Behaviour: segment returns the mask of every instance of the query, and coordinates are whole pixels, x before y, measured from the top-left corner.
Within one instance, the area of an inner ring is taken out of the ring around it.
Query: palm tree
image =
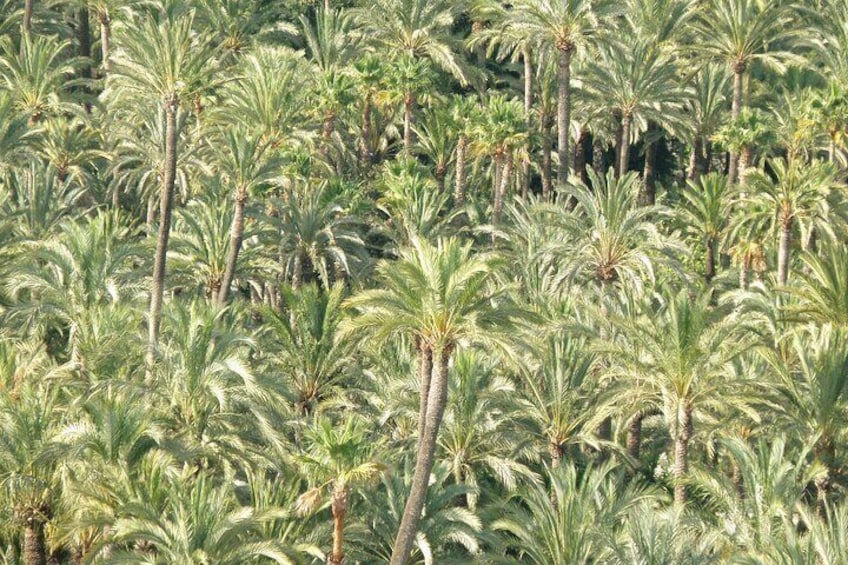
[[[814,232],[831,236],[842,209],[841,197],[835,190],[835,172],[829,163],[815,161],[807,165],[799,159],[787,161],[776,159],[769,162],[774,174],[774,181],[764,173],[756,172],[749,175],[749,183],[757,190],[744,199],[742,205],[751,204],[751,212],[747,214],[749,221],[760,221],[769,226],[770,230],[778,236],[778,283],[786,286],[790,267],[790,252],[796,227],[800,232],[801,244],[807,247]]]
[[[383,467],[372,458],[376,447],[366,432],[363,421],[349,417],[344,424],[336,424],[326,419],[318,419],[305,436],[310,448],[303,454],[296,457],[313,486],[299,497],[295,505],[296,509],[304,514],[314,511],[322,502],[325,488],[330,490],[331,506],[334,524],[332,549],[327,561],[329,565],[341,565],[344,559],[344,522],[350,507],[351,489],[376,478]]]
[[[165,18],[158,23],[150,16],[126,32],[114,57],[114,67],[108,83],[127,95],[143,100],[154,98],[166,117],[164,154],[161,176],[159,227],[151,284],[151,295],[148,326],[149,339],[148,366],[152,366],[159,339],[165,281],[166,256],[170,234],[178,154],[178,113],[181,102],[193,99],[201,90],[208,89],[213,82],[213,61],[209,46],[193,29],[193,14],[174,18]]]
[[[697,38],[694,48],[697,58],[726,63],[733,73],[733,86],[731,120],[737,119],[743,108],[743,93],[745,76],[755,62],[781,70],[785,61],[790,57],[787,42],[799,34],[798,26],[794,25],[795,11],[792,3],[783,2],[765,3],[754,0],[711,0],[697,18],[693,25]],[[729,165],[729,182],[734,185],[737,181],[738,152],[732,152]]]
[[[472,254],[470,245],[461,244],[455,239],[439,240],[435,245],[414,237],[411,248],[403,249],[397,262],[380,264],[377,273],[384,287],[362,292],[350,298],[346,304],[357,312],[348,325],[349,330],[367,330],[378,339],[383,340],[396,335],[406,335],[417,343],[419,359],[432,358],[432,374],[421,382],[420,397],[419,442],[413,482],[392,553],[391,564],[402,565],[408,561],[426,498],[438,435],[447,402],[449,363],[457,346],[469,342],[491,343],[497,339],[496,334],[511,322],[511,313],[507,303],[492,309],[492,300],[503,293],[490,285],[494,267],[493,257]]]
[[[691,151],[686,180],[697,181],[699,177],[709,171],[712,154],[712,137],[723,121],[729,88],[729,75],[722,66],[707,64],[697,71],[692,80],[691,89],[684,105],[685,121],[691,141]]]
[[[461,5],[449,0],[377,0],[368,7],[355,12],[361,31],[371,44],[385,53],[393,54],[409,66],[416,67],[416,62],[423,59],[430,62],[434,67],[445,71],[465,86],[471,78],[471,72],[459,54],[461,44],[450,32]],[[404,88],[404,149],[408,156],[412,148],[412,123],[418,97],[421,93],[415,87],[414,81]],[[414,74],[421,74],[420,67]]]
[[[571,64],[575,54],[579,53],[602,27],[602,18],[607,14],[609,5],[605,2],[595,2],[588,0],[519,0],[509,11],[509,28],[512,33],[527,38],[554,53],[557,63],[557,93],[558,163],[557,181],[560,189],[564,188],[568,177],[571,110]]]
[[[700,178],[698,182],[688,181],[687,188],[680,193],[686,205],[680,208],[679,212],[682,225],[689,236],[703,246],[705,265],[704,277],[708,283],[712,280],[716,273],[719,246],[729,231],[734,192],[728,183],[726,177],[717,173],[711,173]]]
[[[635,506],[643,502],[654,501],[656,497],[638,486],[622,487],[620,476],[612,465],[578,470],[574,463],[545,471],[549,488],[541,484],[533,484],[515,494],[499,518],[492,523],[491,529],[508,534],[504,545],[523,562],[541,565],[589,562],[602,551],[606,532],[611,529]]]
[[[637,411],[653,410],[663,414],[673,446],[674,464],[672,470],[675,502],[682,505],[686,500],[685,481],[688,475],[690,442],[696,430],[695,424],[698,417],[708,421],[714,414],[720,414],[732,405],[746,406],[748,399],[741,389],[744,383],[732,378],[732,361],[748,348],[748,342],[728,307],[712,307],[710,292],[704,292],[692,299],[686,289],[679,292],[667,291],[656,311],[648,311],[646,317],[624,318],[615,322],[620,328],[622,341],[610,345],[610,375],[624,378],[616,384],[622,388],[612,394],[612,403],[634,406]]]
[[[787,289],[797,301],[788,308],[792,318],[798,318],[802,321],[818,324],[831,324],[841,327],[848,327],[848,251],[839,243],[830,243],[818,254],[807,252],[800,257],[805,268],[799,273],[799,280]]]

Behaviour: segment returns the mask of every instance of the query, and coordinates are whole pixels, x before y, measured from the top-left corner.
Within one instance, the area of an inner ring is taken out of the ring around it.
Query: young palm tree
[[[703,246],[705,266],[704,276],[708,284],[716,274],[719,248],[729,231],[734,192],[728,183],[726,177],[717,173],[712,173],[703,177],[697,182],[689,181],[687,188],[680,193],[686,205],[680,208],[680,218],[685,230],[689,236]]]
[[[819,254],[806,253],[802,255],[802,262],[805,268],[799,273],[799,280],[788,289],[797,301],[788,308],[792,318],[821,325],[830,324],[841,327],[848,327],[848,252],[843,245],[829,242]]]
[[[165,282],[166,256],[171,228],[171,219],[179,148],[178,113],[181,102],[192,99],[201,91],[207,89],[218,79],[214,79],[212,54],[207,42],[193,31],[193,14],[155,21],[151,16],[126,31],[113,60],[113,72],[108,83],[132,98],[149,101],[152,96],[165,115],[165,140],[161,180],[159,225],[150,292],[151,297],[148,323],[149,349],[146,360],[151,367],[159,339]]]
[[[382,470],[382,465],[372,459],[376,446],[366,432],[362,421],[351,417],[342,425],[333,423],[326,419],[318,419],[306,435],[309,447],[304,454],[296,457],[313,486],[298,498],[295,506],[298,511],[304,514],[312,512],[322,504],[325,488],[330,490],[331,507],[334,524],[332,549],[327,561],[329,565],[341,565],[344,560],[344,525],[350,506],[351,489],[376,478]]]
[[[689,130],[691,149],[689,165],[687,172],[687,180],[695,181],[709,170],[712,158],[712,137],[724,120],[725,108],[729,91],[729,75],[722,66],[707,64],[697,71],[692,80],[691,90],[684,105],[685,121],[684,131]]]
[[[435,245],[415,238],[410,248],[402,250],[398,262],[380,264],[377,271],[384,287],[361,292],[348,300],[348,306],[357,312],[348,325],[348,331],[367,331],[379,340],[402,334],[415,340],[420,358],[432,356],[432,375],[421,383],[420,398],[419,443],[413,482],[392,553],[391,564],[402,565],[408,561],[426,498],[438,435],[447,402],[449,363],[457,346],[469,342],[490,343],[497,340],[497,333],[511,323],[511,313],[508,304],[499,304],[497,309],[492,307],[492,301],[503,293],[491,285],[494,265],[493,257],[472,254],[470,245],[463,245],[454,239],[440,240]]]

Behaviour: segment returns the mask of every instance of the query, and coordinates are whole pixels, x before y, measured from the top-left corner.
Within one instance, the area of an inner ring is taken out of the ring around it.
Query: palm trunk
[[[642,426],[644,415],[642,412],[638,412],[628,420],[627,427],[626,449],[628,454],[638,465],[641,452],[641,446]]]
[[[551,457],[551,465],[553,469],[557,469],[561,466],[561,462],[564,455],[564,449],[562,445],[558,443],[551,441],[548,446],[548,450]]]
[[[599,176],[603,175],[604,171],[604,147],[600,137],[594,133],[592,143],[592,164],[594,172]]]
[[[584,185],[588,185],[588,176],[586,168],[587,160],[586,144],[589,136],[588,131],[583,129],[575,145],[574,166],[575,173],[577,174]]]
[[[457,145],[455,183],[454,194],[455,204],[459,205],[463,203],[465,198],[465,171],[468,143],[468,138],[463,132],[459,137]]]
[[[703,145],[700,137],[696,135],[690,155],[689,166],[687,172],[687,179],[696,183],[704,172],[702,152],[703,152]]]
[[[34,0],[25,0],[24,9],[24,15],[22,25],[22,33],[27,36],[30,34],[32,26],[33,10],[33,6]]]
[[[706,243],[705,278],[707,283],[710,283],[716,272],[716,244],[715,237],[711,236],[707,238]]]
[[[322,129],[322,144],[321,153],[326,159],[329,155],[330,146],[335,125],[335,113],[331,112],[327,112],[324,117]]]
[[[656,168],[657,146],[656,141],[648,138],[657,128],[652,122],[648,127],[647,139],[645,150],[645,158],[643,172],[644,193],[642,202],[646,205],[654,205],[656,200]]]
[[[91,79],[91,47],[90,20],[89,11],[87,7],[81,6],[77,13],[77,38],[79,45],[79,54],[84,60],[81,66],[80,73],[83,78]],[[91,112],[91,104],[86,104],[86,111]]]
[[[104,77],[108,75],[111,69],[110,58],[111,23],[110,17],[106,11],[101,11],[99,14],[101,45],[101,51],[103,71]]]
[[[218,306],[222,307],[227,304],[230,287],[233,281],[238,257],[243,240],[245,213],[245,208],[247,197],[247,192],[242,188],[237,188],[234,201],[234,214],[231,226],[230,247],[225,269],[217,299]]]
[[[688,444],[693,430],[692,413],[693,410],[691,405],[687,403],[679,415],[678,429],[676,431],[674,439],[674,458],[673,475],[675,484],[674,489],[674,503],[681,505],[685,503],[687,497],[685,484],[683,482],[688,473]]]
[[[344,521],[347,513],[349,502],[349,491],[347,487],[333,489],[332,512],[334,521],[333,540],[333,548],[328,560],[328,565],[341,565],[344,558],[343,546],[344,538]]]
[[[422,343],[417,346],[419,359],[419,391],[420,395],[419,402],[418,437],[419,447],[421,441],[424,436],[424,429],[426,421],[430,386],[432,374],[433,352],[431,348]]]
[[[743,78],[745,67],[744,63],[736,63],[733,69],[734,74],[731,116],[734,121],[738,119],[742,109],[743,97]],[[728,181],[731,185],[736,184],[738,180],[739,164],[739,155],[736,151],[731,151],[729,156],[728,173]]]
[[[780,285],[786,285],[788,280],[791,239],[791,234],[793,222],[793,217],[791,215],[782,217],[778,254],[778,281]]]
[[[574,46],[566,45],[558,47],[557,101],[558,155],[559,163],[557,174],[558,189],[563,190],[566,184],[568,176],[569,139],[570,117],[571,112],[570,101],[570,66]]]
[[[550,116],[546,116],[542,118],[542,196],[545,201],[550,201],[552,193],[552,132],[553,124]]]
[[[532,128],[531,118],[533,97],[533,85],[532,80],[533,76],[532,57],[531,51],[529,47],[525,47],[523,52],[524,72],[524,103],[525,121],[528,134],[528,139],[526,149],[526,155],[524,155],[522,166],[522,197],[525,198],[529,192],[531,173],[531,164],[532,142],[529,135]]]
[[[148,342],[147,361],[148,370],[153,366],[155,351],[158,344],[160,331],[165,280],[167,250],[170,234],[172,207],[176,176],[177,154],[177,119],[178,103],[175,96],[165,102],[166,121],[165,142],[165,151],[160,200],[160,210],[158,235],[151,286],[151,298],[148,324],[149,336]]]
[[[626,112],[622,114],[621,123],[621,131],[619,155],[618,174],[619,177],[623,176],[628,170],[629,164],[630,142],[630,135],[632,116]]]
[[[24,565],[46,565],[46,552],[44,528],[44,523],[35,517],[30,517],[25,526],[24,536],[23,559]]]
[[[495,196],[492,221],[493,225],[497,225],[501,214],[512,175],[513,165],[513,158],[511,150],[507,149],[504,153],[504,164],[498,189]]]
[[[407,92],[404,98],[404,153],[408,158],[411,154],[412,145],[414,141],[412,127],[414,110],[416,105],[416,98],[415,94],[411,92]]]
[[[372,101],[370,91],[365,98],[362,118],[361,141],[360,157],[362,165],[368,167],[371,163],[371,150],[370,146],[372,113]]]
[[[740,289],[744,290],[748,290],[748,281],[751,263],[750,257],[744,257],[740,265],[739,279],[739,283]]]
[[[408,561],[417,532],[426,498],[430,475],[434,461],[437,437],[446,406],[448,387],[448,366],[453,347],[449,345],[434,353],[436,359],[428,398],[426,420],[424,434],[420,441],[412,483],[393,549],[390,565],[405,565]]]

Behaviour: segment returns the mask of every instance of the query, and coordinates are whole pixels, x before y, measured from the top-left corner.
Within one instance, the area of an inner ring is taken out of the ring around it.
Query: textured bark
[[[641,447],[642,425],[644,417],[643,413],[639,412],[630,418],[627,423],[627,430],[626,447],[628,455],[638,464],[641,453]]]
[[[569,137],[571,108],[570,91],[570,68],[573,51],[573,45],[567,45],[558,46],[557,101],[558,155],[559,163],[557,174],[557,182],[560,190],[564,189],[568,177]]]
[[[44,523],[36,518],[30,517],[25,525],[23,553],[23,561],[24,565],[46,565],[46,552],[44,528]]]
[[[750,258],[744,257],[740,266],[739,279],[739,285],[740,289],[744,290],[748,290],[748,283],[751,263]]]
[[[455,203],[458,205],[463,203],[465,198],[465,171],[467,154],[468,142],[467,136],[464,133],[460,135],[457,146],[456,163],[456,169],[454,195]]]
[[[513,157],[510,150],[506,150],[504,154],[504,164],[499,186],[495,196],[492,221],[493,225],[497,225],[499,221],[512,176],[513,166]]]
[[[217,298],[217,302],[219,306],[223,306],[227,304],[230,287],[234,278],[238,256],[242,245],[244,231],[245,209],[247,197],[247,192],[242,188],[237,188],[234,199],[234,214],[231,226],[230,245],[226,266]]]
[[[743,63],[737,63],[733,69],[734,74],[732,103],[731,116],[734,121],[738,118],[742,110],[743,88],[743,77],[745,66]],[[732,185],[738,181],[739,163],[739,154],[731,150],[729,157],[728,170],[728,182]]]
[[[575,145],[574,166],[575,174],[577,174],[584,185],[588,183],[588,176],[586,168],[587,160],[586,144],[587,144],[589,132],[584,129],[581,133],[580,136]]]
[[[655,204],[656,198],[656,169],[657,147],[657,141],[648,139],[645,149],[645,158],[643,172],[644,193],[642,199],[644,204],[649,205]],[[656,131],[656,126],[650,123],[647,135],[651,135],[651,132]]]
[[[553,126],[550,117],[544,117],[542,123],[542,196],[545,201],[550,201],[552,194],[552,153],[553,149],[552,142],[552,130]]]
[[[621,123],[621,131],[619,155],[618,172],[619,177],[623,176],[628,171],[629,165],[630,143],[630,137],[632,117],[629,113],[622,114]]]
[[[593,153],[592,158],[592,165],[595,173],[599,176],[603,175],[605,171],[604,154],[605,148],[599,136],[595,135],[594,134],[592,142]]]
[[[418,437],[419,446],[421,440],[424,436],[424,429],[426,421],[429,394],[432,371],[433,353],[431,348],[427,344],[420,343],[417,347],[419,360],[419,391],[420,395],[419,402]]]
[[[448,384],[448,365],[453,348],[449,346],[434,353],[434,367],[428,399],[428,403],[424,435],[420,441],[412,483],[393,549],[390,565],[405,565],[409,558],[418,529],[427,493],[430,474],[433,465],[438,432],[442,421],[447,400]]]
[[[102,64],[104,77],[109,74],[111,69],[110,56],[111,28],[111,22],[109,14],[105,11],[100,11],[99,14],[101,45],[101,50]]]
[[[412,129],[414,111],[416,106],[416,97],[414,93],[408,91],[404,98],[404,152],[407,157],[411,155],[411,151],[414,140],[414,133]]]
[[[79,55],[85,59],[80,68],[81,75],[86,78],[91,78],[91,68],[89,62],[91,58],[91,37],[89,15],[89,9],[83,6],[78,9],[77,16],[77,36],[79,51]]]
[[[349,490],[346,486],[342,488],[335,488],[333,492],[332,509],[332,513],[334,522],[333,537],[333,546],[332,551],[328,558],[328,565],[341,565],[344,559],[343,542],[344,544],[344,521],[348,510],[349,502]]]
[[[148,325],[148,341],[147,362],[148,370],[153,366],[155,351],[158,344],[160,331],[166,270],[166,261],[171,225],[172,206],[175,186],[177,158],[177,117],[178,103],[175,97],[165,102],[166,117],[165,150],[160,199],[159,227],[151,286],[151,296]]]
[[[716,273],[716,245],[715,238],[711,236],[707,238],[706,245],[706,253],[705,278],[707,283],[710,283]]]
[[[556,469],[560,467],[562,459],[564,455],[564,448],[560,443],[556,443],[552,441],[548,444],[548,449],[551,459],[552,468]]]
[[[788,280],[791,239],[791,233],[793,225],[793,219],[791,215],[782,217],[778,254],[778,281],[780,285],[786,285]]]
[[[700,137],[696,137],[694,141],[689,160],[689,166],[687,172],[687,179],[694,182],[698,181],[704,172],[703,153],[703,145]]]
[[[688,446],[691,436],[693,428],[692,415],[692,405],[686,404],[683,408],[675,435],[674,440],[674,455],[673,476],[675,481],[674,492],[674,500],[676,504],[685,504],[687,497],[686,488],[683,482],[688,473]]]
[[[371,133],[372,109],[372,98],[369,92],[365,97],[362,118],[360,159],[363,166],[371,166],[371,149],[370,145]]]
[[[34,0],[25,0],[24,9],[24,13],[22,25],[22,33],[25,35],[29,35],[31,31],[32,26],[33,8]]]

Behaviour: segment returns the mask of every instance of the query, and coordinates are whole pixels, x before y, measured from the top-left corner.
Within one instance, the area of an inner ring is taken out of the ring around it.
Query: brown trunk
[[[655,140],[648,139],[646,143],[645,152],[645,158],[643,171],[644,193],[642,201],[646,205],[654,205],[656,200],[656,170],[657,144]],[[648,130],[647,136],[650,136],[656,129],[656,125],[650,124]]]
[[[703,145],[700,137],[696,135],[690,155],[689,162],[689,166],[687,172],[687,179],[694,182],[698,181],[700,177],[704,172],[703,163]]]
[[[558,68],[557,79],[558,95],[557,117],[558,139],[558,156],[559,164],[557,172],[557,178],[558,188],[563,191],[568,177],[569,135],[571,111],[570,102],[570,68],[573,51],[573,45],[567,44],[558,47]]]
[[[745,63],[736,63],[733,68],[734,75],[731,117],[735,122],[741,114],[743,99],[743,79],[745,68]],[[728,173],[728,182],[732,185],[738,181],[739,163],[739,157],[738,153],[731,151],[729,156]]]
[[[710,283],[716,273],[716,243],[714,237],[711,236],[707,238],[706,245],[706,253],[705,278],[707,283]]]
[[[246,201],[248,196],[246,190],[237,187],[234,199],[234,214],[231,226],[230,245],[226,266],[217,297],[217,303],[221,308],[227,304],[229,292],[235,275],[237,261],[242,243],[244,231],[245,209]]]
[[[639,465],[639,461],[641,449],[641,444],[642,426],[644,415],[640,411],[628,420],[627,425],[627,430],[626,447],[628,455],[634,460],[637,466]]]
[[[414,134],[412,128],[414,111],[416,106],[416,97],[414,93],[407,92],[404,98],[404,153],[408,158],[411,154],[412,146],[414,141],[413,136]]]
[[[618,176],[621,177],[628,172],[629,165],[630,141],[631,126],[632,116],[628,113],[623,113],[621,120],[621,131],[618,169]]]
[[[605,171],[604,156],[605,149],[600,137],[596,134],[594,134],[592,142],[593,153],[592,160],[593,171],[599,176],[603,175]]]
[[[674,463],[673,467],[674,487],[674,500],[676,504],[684,504],[687,498],[686,489],[684,482],[688,473],[688,445],[693,429],[692,415],[693,409],[691,405],[687,403],[679,415],[678,428],[676,431],[674,439]]]
[[[46,565],[46,552],[44,528],[44,523],[35,517],[29,517],[25,526],[23,553],[23,561],[24,565]]]
[[[455,184],[454,195],[455,202],[458,206],[464,202],[465,194],[465,167],[468,143],[468,138],[463,132],[459,137],[457,147]]]
[[[586,145],[589,135],[587,130],[583,129],[576,143],[575,148],[574,168],[575,172],[579,177],[584,186],[588,184],[588,176],[586,168],[587,158]]]
[[[743,257],[740,267],[739,280],[739,285],[742,290],[748,290],[748,283],[749,273],[751,265],[751,259],[748,257]]]
[[[81,76],[85,78],[91,78],[91,68],[90,64],[91,56],[91,37],[90,30],[89,11],[87,7],[82,6],[78,9],[77,16],[77,37],[80,57],[85,58],[80,68]],[[90,111],[90,105],[86,108]]]
[[[513,164],[513,158],[511,150],[507,149],[504,154],[504,164],[499,186],[495,196],[492,221],[493,225],[497,225],[501,214],[512,176]]]
[[[108,75],[111,69],[110,58],[111,23],[109,14],[105,11],[101,11],[99,15],[101,42],[101,48],[102,64],[104,77]]]
[[[552,468],[556,469],[561,466],[561,462],[564,455],[564,448],[560,443],[550,442],[548,446],[548,450],[551,457]]]
[[[332,137],[334,130],[336,115],[332,112],[327,112],[324,117],[322,129],[322,147],[321,151],[325,158],[330,154],[329,153]]]
[[[552,194],[552,153],[553,149],[552,142],[552,131],[553,125],[550,117],[546,116],[542,118],[542,196],[545,201],[550,201]]]
[[[431,377],[432,373],[433,353],[431,347],[423,343],[419,343],[417,347],[419,360],[419,391],[420,395],[419,402],[418,437],[419,446],[424,434],[424,427],[426,422],[427,410],[427,404],[429,396]]]
[[[175,96],[165,102],[166,123],[165,142],[165,150],[160,201],[159,227],[151,285],[151,298],[148,325],[149,334],[148,339],[147,363],[148,371],[152,368],[158,343],[160,330],[165,281],[167,251],[170,233],[172,209],[176,175],[177,155],[177,119],[178,103]]]
[[[788,280],[791,239],[791,233],[793,225],[793,217],[786,213],[781,220],[781,227],[778,254],[778,281],[781,286],[786,285]]]
[[[30,34],[32,26],[33,8],[34,0],[25,0],[24,7],[24,13],[22,25],[22,33],[27,36]]]
[[[371,162],[371,150],[370,145],[371,135],[372,105],[371,94],[367,93],[365,98],[362,119],[361,141],[360,158],[363,166],[370,166]]]
[[[441,350],[434,353],[435,361],[428,401],[424,436],[420,440],[412,483],[392,552],[390,565],[405,565],[408,561],[417,532],[426,498],[431,470],[433,465],[438,432],[442,421],[447,400],[448,384],[448,366],[453,348],[452,346],[446,346]]]
[[[333,546],[332,551],[328,558],[328,565],[341,565],[344,558],[343,544],[344,540],[344,522],[347,512],[349,504],[349,489],[346,487],[340,488],[336,487],[333,492],[332,509],[332,513],[334,522],[333,539]]]

